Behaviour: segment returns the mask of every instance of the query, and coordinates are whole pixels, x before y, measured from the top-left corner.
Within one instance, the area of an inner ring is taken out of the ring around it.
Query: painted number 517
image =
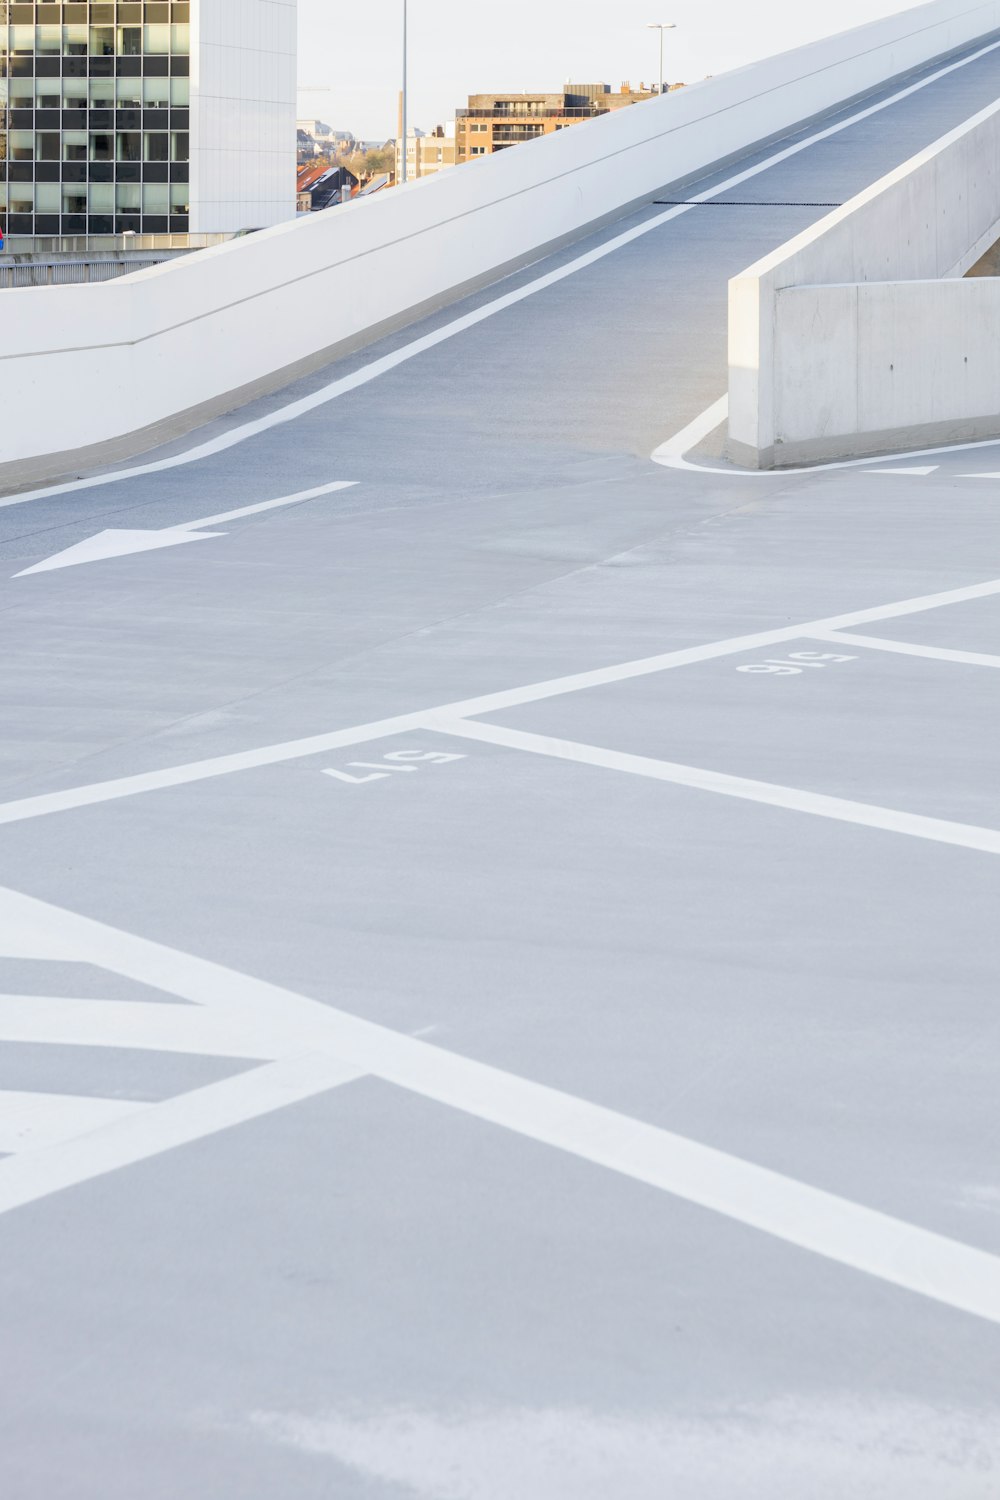
[[[381,779],[386,779],[395,773],[413,773],[428,765],[443,765],[466,759],[464,755],[437,751],[401,750],[388,753],[378,762],[351,762],[347,770],[327,769],[322,773],[339,781],[354,785],[360,785]],[[349,774],[353,770],[368,771],[367,775],[360,776]]]

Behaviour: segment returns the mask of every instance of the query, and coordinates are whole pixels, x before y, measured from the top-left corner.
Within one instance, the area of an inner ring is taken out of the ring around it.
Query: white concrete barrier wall
[[[956,281],[1000,236],[1000,104],[989,107],[732,281],[730,288],[729,454],[738,461],[764,467],[843,458],[977,436],[993,436],[1000,421],[1000,388],[993,379],[995,361],[979,336],[966,343],[979,315],[992,327],[994,281]]]
[[[465,167],[103,286],[12,290],[2,293],[5,407],[0,443],[0,480],[8,485],[60,471],[82,449],[91,460],[137,450],[159,435],[176,432],[327,351],[355,343],[490,276],[663,187],[699,173],[903,73],[1000,29],[1000,0],[935,0],[911,10]]]
[[[1000,436],[1000,278],[978,278],[793,288],[778,293],[775,340],[782,448],[798,460],[853,457]]]

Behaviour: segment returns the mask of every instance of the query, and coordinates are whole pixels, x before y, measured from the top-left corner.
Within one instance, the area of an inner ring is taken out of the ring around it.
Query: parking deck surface
[[[691,210],[335,398],[196,461],[0,504],[0,695],[0,1337],[11,1378],[0,1421],[0,1489],[13,1500],[273,1500],[404,1500],[770,1500],[781,1494],[825,1500],[988,1500],[1000,1481],[1000,1192],[997,1087],[1000,870],[1000,446],[935,455],[904,475],[888,463],[770,477],[665,470],[649,454],[718,397],[724,384],[726,278],[818,216],[805,201],[844,199],[996,97],[997,50],[842,130],[757,173],[738,193],[778,207]],[[653,206],[627,223],[198,435],[223,438],[662,213]],[[342,480],[354,487],[217,524],[217,538],[28,572],[107,529],[174,529]]]

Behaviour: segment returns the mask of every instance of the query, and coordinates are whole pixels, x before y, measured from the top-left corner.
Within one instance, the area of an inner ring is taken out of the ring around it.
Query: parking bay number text
[[[343,771],[332,769],[324,770],[323,774],[352,785],[359,785],[390,777],[394,774],[416,772],[428,765],[441,765],[466,759],[465,755],[433,751],[413,750],[402,750],[389,753],[378,763],[353,762],[349,766],[349,770]],[[359,769],[370,774],[359,776],[351,775],[350,771]]]
[[[767,661],[740,666],[736,670],[744,674],[799,675],[811,668],[824,668],[830,665],[840,664],[858,660],[857,656],[808,651],[791,653],[787,659],[768,659]]]

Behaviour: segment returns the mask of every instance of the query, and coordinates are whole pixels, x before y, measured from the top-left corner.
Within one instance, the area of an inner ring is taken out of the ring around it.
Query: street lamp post
[[[670,29],[676,29],[676,23],[650,23],[647,29],[654,29],[659,31],[659,90],[661,97],[665,90],[664,65],[664,31]]]
[[[403,0],[403,59],[402,64],[401,151],[401,183],[405,184],[408,179],[408,162],[407,158],[408,142],[408,0]]]

